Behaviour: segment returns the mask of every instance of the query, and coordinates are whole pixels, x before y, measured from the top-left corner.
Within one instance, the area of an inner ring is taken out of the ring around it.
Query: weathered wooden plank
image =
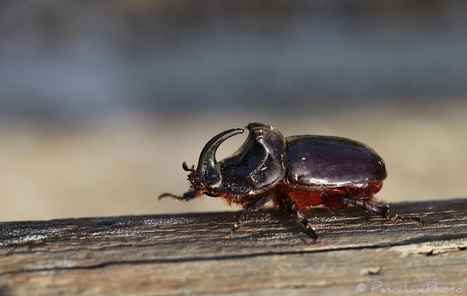
[[[448,289],[454,285],[453,295],[461,290],[467,294],[467,273],[465,269],[467,261],[467,199],[444,201],[394,204],[391,209],[402,214],[416,213],[429,222],[424,226],[411,222],[396,223],[377,217],[370,217],[357,208],[343,213],[331,213],[324,209],[314,209],[311,217],[324,243],[312,244],[291,219],[271,209],[254,214],[236,234],[228,233],[236,215],[232,212],[177,215],[72,219],[45,221],[0,223],[0,285],[5,293],[21,295],[113,295],[126,294],[141,295],[200,294],[264,295],[327,294],[331,291],[343,295],[356,294],[358,285],[365,284],[367,294],[381,283],[382,287],[388,289],[421,289],[430,286],[430,291],[436,294],[436,287]]]

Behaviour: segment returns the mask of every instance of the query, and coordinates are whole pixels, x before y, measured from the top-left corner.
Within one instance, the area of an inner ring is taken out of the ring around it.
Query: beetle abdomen
[[[292,136],[286,138],[288,148],[288,165],[285,180],[287,183],[302,187],[338,187],[350,184],[358,184],[383,181],[387,175],[384,162],[380,156],[371,148],[364,144],[350,139],[338,137],[324,136],[305,135],[303,136]]]

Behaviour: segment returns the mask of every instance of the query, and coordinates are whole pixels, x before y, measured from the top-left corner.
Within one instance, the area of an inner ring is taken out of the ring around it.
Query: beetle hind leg
[[[415,221],[420,223],[424,225],[425,221],[418,217],[403,216],[398,214],[393,214],[389,213],[389,206],[386,204],[373,198],[368,198],[364,199],[348,197],[343,195],[340,199],[343,204],[347,205],[351,205],[359,207],[371,213],[390,219],[394,221]]]

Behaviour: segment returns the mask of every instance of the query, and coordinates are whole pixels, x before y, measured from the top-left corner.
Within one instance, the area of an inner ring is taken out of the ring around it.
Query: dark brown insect
[[[204,194],[214,197],[222,197],[230,204],[240,204],[243,210],[233,227],[233,231],[237,230],[252,211],[264,205],[267,201],[272,200],[278,205],[285,208],[287,212],[295,214],[307,234],[316,241],[318,237],[302,210],[308,207],[320,205],[337,210],[346,208],[350,205],[362,208],[371,213],[397,220],[412,220],[424,223],[419,217],[406,217],[395,214],[390,214],[388,205],[376,199],[374,195],[379,192],[387,175],[384,161],[373,149],[362,143],[346,138],[328,136],[306,135],[285,137],[274,127],[260,123],[250,123],[247,127],[250,133],[243,145],[232,155],[221,161],[217,161],[215,155],[218,148],[225,140],[244,131],[241,127],[225,131],[212,138],[205,146],[201,153],[197,168],[189,167],[183,162],[183,169],[189,172],[188,177],[192,188],[182,196],[165,193],[158,197],[170,197],[187,201]]]

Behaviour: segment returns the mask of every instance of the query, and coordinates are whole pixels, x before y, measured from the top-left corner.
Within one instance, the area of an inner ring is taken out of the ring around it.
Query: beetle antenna
[[[158,199],[160,200],[165,197],[170,197],[181,200],[185,199],[181,196],[179,196],[169,193],[164,193],[160,195],[159,195]]]
[[[191,190],[183,194],[183,196],[180,196],[169,193],[164,193],[160,195],[159,195],[158,199],[160,200],[165,197],[171,197],[180,200],[188,201],[193,199],[194,198],[198,195],[198,192],[193,190]]]
[[[185,161],[184,163],[183,161],[182,168],[186,171],[195,172],[194,166],[193,164],[191,168],[188,167],[188,166]]]

